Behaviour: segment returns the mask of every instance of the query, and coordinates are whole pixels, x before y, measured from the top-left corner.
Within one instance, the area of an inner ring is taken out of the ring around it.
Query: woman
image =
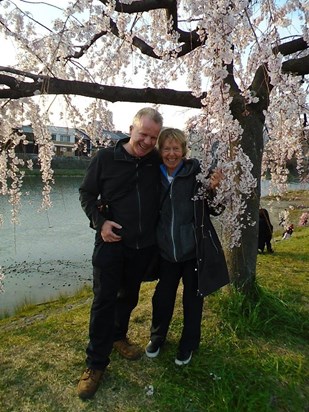
[[[150,341],[145,350],[147,356],[153,358],[157,356],[165,340],[173,313],[178,285],[181,278],[184,286],[183,293],[183,327],[175,363],[179,365],[184,365],[190,362],[194,350],[198,349],[201,333],[201,324],[203,304],[203,297],[225,285],[229,282],[228,274],[224,256],[220,242],[210,219],[210,211],[206,199],[192,200],[198,191],[199,185],[195,177],[200,171],[199,162],[195,159],[186,159],[187,147],[186,137],[182,131],[170,127],[162,130],[158,139],[158,148],[162,157],[161,174],[162,187],[161,194],[160,217],[157,230],[157,239],[161,257],[159,279],[152,301],[153,309]],[[210,185],[213,190],[218,184],[222,177],[221,172],[214,172],[210,179]]]

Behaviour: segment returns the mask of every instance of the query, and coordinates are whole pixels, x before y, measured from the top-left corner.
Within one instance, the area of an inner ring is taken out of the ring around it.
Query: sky
[[[119,130],[128,133],[133,117],[140,108],[147,106],[153,106],[152,104],[123,102],[117,102],[115,103],[108,103],[108,107],[112,111],[115,130]],[[176,106],[171,106],[161,105],[159,109],[160,112],[163,116],[165,125],[171,127],[184,128],[186,120],[193,115],[198,113],[198,109],[192,109]],[[17,51],[12,39],[5,39],[0,35],[1,52],[0,59],[0,66],[13,66],[15,62],[15,56]],[[53,12],[53,8],[49,9],[49,13],[46,13],[46,8],[43,3],[41,4],[38,3],[34,4],[29,3],[23,5],[23,9],[30,11],[34,18],[47,25],[56,16]],[[71,126],[69,118],[60,119],[59,113],[62,109],[65,113],[65,105],[61,102],[61,98],[57,96],[57,105],[53,105],[52,110],[55,114],[51,118],[55,126]],[[57,6],[59,5],[59,0],[49,0],[48,3]],[[76,101],[81,100],[77,104],[83,107],[84,97],[79,97]],[[67,0],[63,0],[61,6],[65,3],[67,3]],[[185,87],[180,89],[186,90]]]
[[[145,106],[145,104],[123,103],[115,103],[110,107],[113,107],[114,119],[114,123],[117,130],[121,130],[125,132],[129,132],[129,127],[136,112],[141,108]],[[164,120],[164,125],[168,127],[172,127],[182,129],[185,125],[185,121],[191,116],[199,112],[199,110],[195,109],[187,109],[182,107],[172,106],[162,106],[159,110],[163,116]]]
[[[136,112],[148,104],[140,103],[118,102],[116,103],[108,103],[109,108],[113,113],[113,119],[115,130],[119,130],[125,132],[129,132],[129,127]],[[166,126],[175,127],[182,129],[189,117],[200,112],[196,109],[191,109],[175,106],[168,106],[162,105],[159,109],[164,118],[164,123]],[[48,14],[46,11],[46,6],[44,6],[44,2],[35,2],[32,4],[28,2],[23,3],[23,8],[30,12],[36,18],[44,24],[48,25],[48,24],[57,14],[53,12],[53,8],[49,8]],[[16,50],[12,40],[5,40],[0,36],[1,53],[0,56],[0,66],[7,66],[14,65]],[[61,104],[61,99],[57,97],[56,105],[53,105],[52,109],[55,114],[52,118],[54,126],[71,126],[69,118],[60,121],[59,111],[64,109],[64,105]],[[57,6],[63,7],[64,4],[68,3],[68,0],[49,0],[48,3]],[[177,87],[177,89],[186,90],[185,84]],[[80,97],[80,106],[85,101],[85,97]],[[16,2],[21,4],[23,2]]]
[[[132,123],[133,118],[137,111],[145,106],[149,106],[153,107],[153,104],[122,102],[117,102],[115,103],[108,103],[109,110],[111,110],[113,114],[113,119],[115,130],[124,132],[125,133],[129,133],[129,128]],[[197,109],[190,109],[182,107],[177,106],[173,106],[161,105],[158,109],[163,116],[164,120],[164,125],[167,127],[173,127],[181,129],[185,127],[186,120],[190,117],[198,113],[200,111]],[[70,126],[66,123],[66,119],[60,124],[56,124],[59,126]],[[81,101],[85,98],[81,97],[79,98]],[[57,115],[53,117],[57,119]],[[55,111],[54,106],[52,111]]]
[[[125,132],[129,132],[129,127],[136,112],[141,108],[147,106],[147,104],[143,103],[117,102],[115,103],[109,103],[109,108],[113,113],[113,118],[115,129]],[[162,105],[159,110],[163,116],[165,125],[171,127],[184,128],[186,120],[191,116],[199,112],[197,109],[192,109],[176,106],[170,106]],[[0,66],[9,66],[14,65],[16,50],[13,41],[1,38],[1,48],[2,52],[0,56]],[[61,100],[59,96],[57,98],[57,105],[53,105],[52,110],[55,114],[52,116],[53,122],[55,126],[70,126],[69,119],[60,120],[59,111],[65,109],[65,106],[61,104]],[[80,96],[80,106],[85,98]]]

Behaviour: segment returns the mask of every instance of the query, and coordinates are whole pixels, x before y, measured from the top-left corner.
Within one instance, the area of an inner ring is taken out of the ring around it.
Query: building
[[[47,127],[53,141],[55,156],[62,157],[72,157],[91,156],[96,151],[98,147],[102,147],[103,142],[108,142],[108,144],[115,144],[116,141],[123,138],[128,137],[128,135],[118,131],[117,132],[104,130],[102,132],[102,138],[97,140],[95,145],[85,131],[75,128],[50,125]],[[15,148],[15,152],[30,157],[36,157],[38,154],[38,150],[39,144],[33,132],[33,129],[31,125],[26,125],[13,129],[13,132],[19,136],[25,136]]]
[[[70,157],[75,156],[76,146],[75,146],[77,138],[77,129],[73,128],[64,127],[48,126],[48,129],[51,135],[54,144],[55,156],[65,156]]]

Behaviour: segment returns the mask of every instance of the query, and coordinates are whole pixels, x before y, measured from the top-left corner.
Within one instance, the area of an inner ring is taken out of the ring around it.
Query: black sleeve
[[[100,212],[98,205],[98,200],[100,196],[101,192],[100,181],[100,177],[102,173],[102,157],[98,153],[92,160],[87,170],[84,178],[79,189],[79,199],[81,203],[82,208],[90,221],[90,227],[97,231],[101,230],[102,225],[106,219],[104,217]]]

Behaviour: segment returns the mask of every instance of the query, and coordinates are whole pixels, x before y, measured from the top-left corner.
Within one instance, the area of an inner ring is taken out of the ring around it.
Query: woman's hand
[[[209,180],[209,188],[213,190],[217,188],[224,177],[222,170],[223,169],[214,169],[211,173]]]

